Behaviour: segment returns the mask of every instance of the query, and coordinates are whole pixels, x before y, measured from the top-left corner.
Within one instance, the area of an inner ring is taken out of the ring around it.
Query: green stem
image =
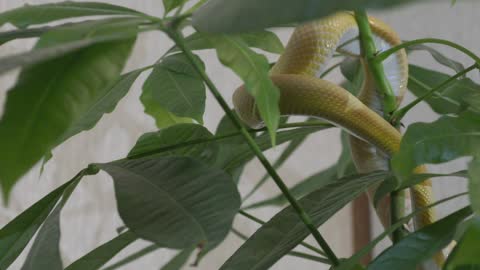
[[[363,54],[372,73],[372,75],[383,97],[383,107],[385,120],[390,118],[390,114],[394,112],[397,106],[396,97],[388,79],[386,78],[384,68],[382,62],[376,60],[377,51],[372,32],[366,12],[363,10],[355,11],[355,16],[359,29],[359,36]]]
[[[187,48],[183,36],[174,28],[166,28],[166,32],[182,51],[192,64],[193,66],[204,81],[212,94],[219,104],[236,127],[240,131],[246,142],[280,189],[284,195],[288,200],[303,222],[310,231],[315,239],[326,253],[333,265],[338,265],[339,261],[333,251],[313,223],[309,215],[304,210],[290,192],[287,186],[267,159],[248,131],[241,123],[241,121],[236,114],[231,111],[229,106],[216,87],[202,68],[195,59],[195,57],[191,51]]]
[[[480,57],[479,57],[471,51],[462,46],[450,41],[441,39],[431,38],[425,38],[423,39],[419,39],[405,42],[401,44],[391,48],[379,54],[375,58],[375,62],[381,62],[388,58],[389,56],[402,49],[412,46],[420,44],[428,43],[432,43],[445,45],[456,49],[462,52],[474,60],[478,64],[480,65]]]
[[[146,157],[181,148],[189,146],[222,140],[238,136],[241,136],[241,132],[233,132],[233,133],[217,136],[210,138],[187,141],[162,147],[149,151],[139,154],[128,156],[127,159],[136,159]],[[324,122],[318,121],[313,122],[304,122],[284,124],[280,125],[278,129],[303,128],[326,127],[328,128],[335,126]],[[248,129],[248,133],[254,133],[262,131],[267,131],[267,128],[262,128],[260,129]]]
[[[316,256],[301,252],[291,251],[286,255],[288,255],[301,258],[310,260],[323,263],[326,264],[330,264],[330,262],[328,259]],[[245,241],[247,241],[249,237],[234,228],[232,228],[231,231],[240,238]]]
[[[264,221],[248,213],[243,210],[239,210],[239,214],[261,225],[267,224]],[[325,252],[307,243],[303,242],[301,242],[300,245],[306,248],[323,256],[326,256]]]
[[[463,77],[465,75],[469,72],[477,68],[479,64],[474,64],[460,72],[446,80],[437,86],[433,88],[423,95],[419,97],[402,108],[393,113],[392,118],[391,118],[393,123],[400,123],[401,119],[414,107],[419,103],[433,95],[437,92],[444,89],[459,78]]]

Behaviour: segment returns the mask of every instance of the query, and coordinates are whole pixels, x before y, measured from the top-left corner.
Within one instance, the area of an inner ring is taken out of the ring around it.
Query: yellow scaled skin
[[[350,140],[353,159],[359,173],[366,173],[377,170],[388,170],[388,157],[398,151],[400,146],[401,136],[400,132],[383,119],[382,100],[377,90],[367,65],[363,63],[365,80],[358,97],[353,96],[346,90],[328,81],[317,78],[339,45],[346,33],[354,34],[355,38],[358,34],[358,28],[352,13],[341,12],[318,21],[313,22],[297,27],[288,43],[285,51],[271,71],[271,78],[280,91],[280,111],[282,115],[300,115],[318,117],[329,121],[345,129],[352,135]],[[405,94],[408,78],[408,63],[405,51],[401,50],[387,60],[390,64],[384,63],[385,72],[394,90],[399,104]],[[244,122],[253,128],[262,125],[254,100],[242,85],[234,94],[233,101],[237,112]],[[377,49],[384,50],[401,43],[400,39],[392,29],[384,23],[374,18],[370,18],[370,24],[373,32],[378,42]],[[411,195],[414,209],[422,208],[430,204],[432,196],[431,182],[429,180],[412,188]],[[417,229],[434,222],[433,209],[416,216],[415,223]],[[389,223],[389,198],[385,198],[377,210],[380,218],[386,227]],[[342,47],[340,51],[353,55],[360,54],[346,47]],[[416,169],[416,173],[425,172],[425,168],[421,166]],[[438,256],[437,263],[441,263],[443,256]]]

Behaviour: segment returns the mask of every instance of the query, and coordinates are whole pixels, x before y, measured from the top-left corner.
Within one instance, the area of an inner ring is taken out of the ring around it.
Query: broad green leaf
[[[268,52],[279,54],[283,53],[284,47],[282,43],[275,33],[265,30],[261,30],[263,31],[252,32],[235,35],[234,36],[239,39],[246,43],[249,47],[261,49]],[[196,32],[184,39],[189,49],[194,50],[214,49],[214,44],[209,40],[208,35],[205,35],[199,32]],[[178,47],[174,47],[169,51],[174,52],[179,50]]]
[[[22,71],[15,86],[8,92],[4,115],[0,122],[0,148],[2,152],[0,156],[0,181],[4,194],[7,199],[10,190],[17,180],[64,139],[67,133],[87,116],[91,116],[92,110],[112,88],[109,88],[119,77],[125,63],[129,56],[135,40],[129,39],[112,42],[97,44],[50,61],[35,65]],[[37,48],[41,48],[46,44],[52,44],[52,40],[42,37],[37,44]],[[101,112],[96,112],[94,117],[87,122],[99,116]],[[110,109],[112,104],[106,104],[106,109]]]
[[[480,240],[480,217],[476,216],[471,221],[467,229],[462,238],[450,255],[445,265],[444,270],[480,270],[480,257],[478,251],[478,244]]]
[[[20,67],[25,68],[45,61],[70,55],[76,51],[96,44],[131,39],[135,38],[139,30],[138,27],[142,20],[133,18],[116,18],[110,19],[82,22],[82,23],[72,24],[49,31],[42,35],[36,46],[30,51],[14,55],[4,57],[0,59],[0,74],[4,73],[12,69]]]
[[[324,170],[312,175],[289,189],[292,195],[296,198],[300,198],[313,190],[321,188],[337,180],[337,175],[338,171],[337,166],[333,166]],[[287,200],[283,194],[279,194],[275,196],[255,203],[254,203],[243,208],[244,209],[250,209],[262,207],[270,205],[283,206],[289,202]]]
[[[279,109],[279,100],[280,96],[278,88],[274,85],[269,76],[269,71],[270,67],[265,56],[256,53],[251,50],[244,41],[238,38],[224,35],[220,36],[212,36],[208,38],[214,45],[217,51],[217,56],[224,65],[232,69],[245,83],[246,88],[255,99],[260,115],[269,131],[271,138],[272,144],[275,145],[275,132],[278,126],[280,114]]]
[[[156,103],[161,107],[179,117],[185,117],[192,118],[203,124],[203,116],[205,109],[205,104],[206,96],[204,83],[186,57],[182,53],[171,55],[163,59],[161,63],[157,64],[143,86],[143,91],[151,93],[152,101]],[[197,56],[198,62],[203,64]]]
[[[224,33],[243,32],[264,29],[268,27],[279,26],[291,23],[311,20],[323,17],[340,10],[350,10],[370,8],[384,8],[403,3],[412,2],[411,0],[348,0],[326,1],[296,0],[297,1],[285,0],[210,0],[193,14],[193,26],[201,32]]]
[[[342,84],[342,86],[351,93],[356,96],[360,90],[362,86],[364,78],[364,71],[362,65],[358,59],[351,57],[347,57],[341,62],[340,67],[340,71],[347,81]]]
[[[475,114],[463,113],[457,117],[445,116],[434,122],[430,123],[416,123],[411,125],[408,129],[402,140],[400,151],[393,155],[391,162],[392,168],[398,178],[402,182],[407,180],[411,175],[415,167],[421,164],[437,164],[465,156],[480,156],[480,117]]]
[[[194,245],[203,245],[203,253],[211,250],[225,238],[229,231],[234,217],[240,207],[240,198],[236,187],[229,176],[222,171],[211,168],[189,157],[160,157],[156,159],[147,159],[125,160],[97,165],[102,169],[109,173],[113,178],[118,207],[121,218],[129,229],[141,238],[151,241],[162,247],[179,249],[188,248]]]
[[[0,26],[6,23],[10,23],[19,28],[25,28],[32,25],[43,24],[59,20],[77,17],[107,15],[118,15],[143,16],[143,14],[137,11],[120,6],[105,3],[89,2],[80,2],[67,1],[63,2],[35,5],[25,5],[22,7],[10,10],[0,14]]]
[[[376,257],[374,261],[370,263],[367,269],[372,270],[388,269],[393,270],[416,269],[416,267],[426,260],[430,258],[440,251],[452,241],[456,232],[457,225],[472,213],[471,209],[463,209],[462,211],[456,212],[426,227],[407,236],[397,243],[386,250]]]
[[[480,216],[480,157],[478,156],[472,160],[469,165],[469,184],[470,200],[472,207],[476,213],[476,214]]]
[[[103,266],[122,250],[135,241],[139,238],[136,235],[129,231],[128,231],[121,234],[109,241],[96,248],[84,256],[74,262],[68,266],[65,270],[95,270],[99,269]]]
[[[0,269],[7,269],[21,253],[54,207],[64,192],[76,179],[72,179],[72,180],[62,185],[37,202],[19,215],[0,230]]]
[[[227,144],[244,144],[245,140],[235,125],[226,114],[222,117],[222,118],[217,126],[215,133],[215,136],[229,136],[233,134],[238,134],[237,136],[233,136],[228,138],[227,140],[223,141],[223,143]],[[252,132],[249,134],[253,137],[257,137],[257,132]],[[236,114],[235,110],[232,110],[232,113]]]
[[[163,0],[164,9],[165,9],[164,13],[166,14],[173,10],[174,9],[182,5],[189,0]]]
[[[305,238],[309,235],[309,231],[300,219],[295,211],[291,207],[287,207],[276,215],[268,222],[264,225],[230,257],[220,270],[249,269],[267,269],[271,266],[295,247]],[[378,172],[368,175],[357,175],[345,178],[329,185],[314,191],[299,200],[300,204],[310,217],[316,227],[321,225],[349,202],[353,200],[367,189],[383,180],[385,176],[385,172]]]
[[[436,113],[443,114],[458,114],[466,107],[470,106],[470,108],[480,113],[480,95],[477,94],[480,90],[480,86],[468,78],[464,78],[456,81],[448,86],[442,91],[437,92],[433,95],[425,100]],[[415,95],[419,97],[424,95],[430,90],[434,88],[451,77],[450,75],[445,74],[413,65],[410,65],[410,74],[408,87],[412,92]]]
[[[136,158],[148,155],[148,158],[155,158],[161,156],[188,156],[202,161],[207,164],[212,164],[216,158],[219,150],[219,146],[217,142],[212,142],[213,136],[204,126],[194,124],[178,124],[173,126],[166,128],[156,132],[147,133],[141,136],[133,148],[128,155],[129,158]]]
[[[189,258],[195,249],[196,248],[189,248],[180,252],[171,260],[165,265],[160,269],[162,270],[180,270],[187,262]]]
[[[451,200],[465,195],[465,193],[461,193],[438,201],[428,206],[423,209],[419,209],[408,215],[402,218],[388,228],[382,233],[374,239],[371,242],[349,258],[341,261],[340,265],[333,270],[352,270],[357,269],[356,266],[364,256],[371,252],[377,244],[390,235],[396,230],[400,228],[415,216],[424,211],[431,208]],[[455,212],[461,212],[466,210],[471,208],[467,206]]]
[[[0,45],[2,45],[8,42],[13,40],[20,39],[38,37],[52,29],[54,29],[54,27],[40,27],[42,28],[30,29],[23,29],[15,30],[4,32],[0,32]]]
[[[49,269],[54,270],[64,270],[61,257],[60,248],[61,229],[60,228],[60,219],[61,211],[82,178],[84,173],[80,173],[75,179],[64,191],[61,200],[46,219],[38,233],[26,259],[21,269],[24,270]]]
[[[409,51],[425,51],[429,52],[432,56],[438,63],[443,65],[451,69],[457,73],[463,71],[465,68],[463,64],[448,57],[443,54],[435,49],[429,46],[422,44],[418,44],[413,46],[410,46],[406,49]]]
[[[178,117],[174,115],[159,105],[153,97],[153,89],[148,89],[150,90],[143,89],[142,93],[139,100],[143,103],[145,113],[149,115],[154,118],[156,126],[159,128],[165,128],[176,124],[183,123],[192,123],[194,119]]]

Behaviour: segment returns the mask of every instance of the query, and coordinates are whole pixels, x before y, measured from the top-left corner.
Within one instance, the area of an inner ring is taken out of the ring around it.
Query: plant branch
[[[328,259],[316,256],[301,252],[291,251],[286,255],[288,255],[301,258],[310,260],[323,263],[326,264],[331,264],[329,260]],[[244,234],[234,228],[232,228],[231,231],[240,238],[245,241],[248,240],[248,236],[244,235]]]
[[[240,132],[251,149],[262,164],[271,176],[284,195],[288,200],[303,222],[310,231],[313,236],[325,252],[333,265],[338,265],[339,261],[333,251],[313,223],[309,215],[304,210],[290,192],[287,186],[267,159],[248,131],[241,123],[241,121],[236,114],[231,111],[229,106],[223,98],[218,90],[203,69],[197,62],[192,52],[187,48],[183,36],[174,28],[165,28],[164,30],[183,52],[192,64],[198,73],[205,82],[211,93],[230,119]]]
[[[396,98],[390,83],[386,77],[382,61],[377,60],[376,55],[377,55],[377,51],[372,32],[366,12],[362,10],[355,12],[355,16],[359,29],[359,36],[363,54],[371,71],[373,77],[383,97],[383,107],[385,120],[390,118],[390,114],[394,112],[397,106]]]
[[[462,46],[450,41],[441,39],[431,38],[425,38],[423,39],[419,39],[405,42],[389,49],[376,55],[375,60],[377,62],[381,62],[388,58],[389,56],[402,49],[412,46],[420,44],[428,43],[432,43],[445,45],[456,49],[462,52],[474,60],[478,64],[480,65],[480,57],[471,51]]]
[[[393,113],[392,118],[392,123],[400,123],[401,119],[414,107],[419,103],[426,99],[430,97],[439,91],[444,89],[459,78],[463,77],[465,75],[469,72],[477,68],[478,64],[476,63],[460,72],[446,80],[437,86],[433,88],[423,95],[419,97],[402,108]]]
[[[261,225],[267,224],[264,221],[248,213],[243,210],[240,210],[239,213],[240,214],[248,219],[249,219]],[[302,242],[299,244],[306,248],[323,256],[326,256],[325,252],[307,243],[303,242]]]

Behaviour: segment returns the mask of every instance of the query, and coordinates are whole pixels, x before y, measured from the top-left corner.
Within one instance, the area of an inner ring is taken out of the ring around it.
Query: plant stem
[[[447,40],[432,38],[425,38],[423,39],[419,39],[405,42],[380,53],[375,57],[375,61],[380,62],[384,61],[386,59],[391,55],[400,50],[406,48],[410,46],[427,43],[432,43],[445,45],[456,49],[462,52],[474,60],[478,64],[480,65],[480,58],[476,54],[462,46],[453,42]]]
[[[239,214],[261,225],[267,224],[264,221],[248,213],[243,210],[239,210]],[[317,253],[321,255],[326,256],[325,252],[307,243],[303,242],[302,242],[299,244],[306,248]]]
[[[294,256],[297,257],[314,261],[319,262],[326,264],[330,264],[330,262],[328,259],[316,256],[301,252],[291,251],[286,255]],[[231,231],[240,238],[245,241],[248,240],[248,236],[245,235],[239,231],[234,228],[232,228]]]
[[[373,78],[383,97],[383,111],[385,119],[390,120],[391,118],[391,114],[394,113],[397,107],[397,101],[390,83],[386,77],[382,61],[376,59],[377,51],[368,17],[364,10],[355,11],[355,16],[359,29],[359,36],[363,54],[371,71]],[[392,192],[390,201],[391,209],[391,224],[395,224],[401,214],[405,204],[400,192]],[[395,243],[401,239],[401,233],[399,229],[394,232],[393,242]]]
[[[304,210],[290,192],[288,188],[262,152],[248,131],[241,123],[241,121],[236,114],[231,111],[229,106],[223,98],[218,90],[202,68],[197,62],[192,52],[186,46],[183,36],[174,28],[166,28],[166,32],[182,51],[189,60],[208,87],[211,93],[233,123],[241,133],[245,140],[264,167],[271,176],[284,195],[290,203],[308,229],[319,244],[326,253],[333,265],[337,266],[340,262],[330,247],[313,223],[309,215]]]
[[[392,118],[393,123],[400,123],[401,119],[414,107],[419,103],[424,100],[435,94],[437,92],[444,89],[446,87],[459,78],[478,67],[478,64],[475,63],[469,67],[460,72],[446,80],[437,86],[433,88],[423,95],[419,97],[402,108],[393,113]]]
[[[355,18],[358,24],[360,41],[363,55],[366,60],[369,67],[371,69],[372,75],[383,97],[383,110],[385,119],[390,119],[390,114],[394,112],[397,106],[396,98],[390,83],[386,77],[382,61],[376,60],[377,51],[372,32],[366,12],[364,10],[355,11]]]

